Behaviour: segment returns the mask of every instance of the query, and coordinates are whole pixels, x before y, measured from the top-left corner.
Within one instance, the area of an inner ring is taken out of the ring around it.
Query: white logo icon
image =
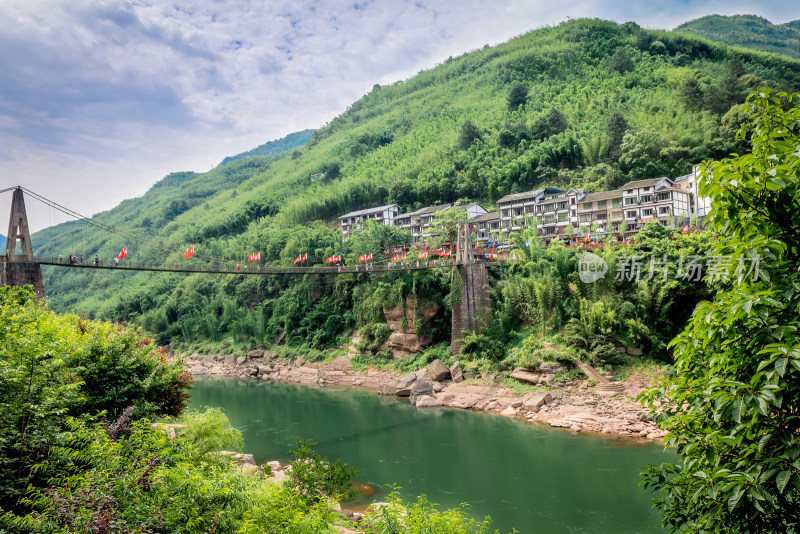
[[[604,278],[608,270],[608,266],[606,262],[602,257],[590,252],[583,252],[579,257],[578,262],[579,276],[581,281],[588,284]]]

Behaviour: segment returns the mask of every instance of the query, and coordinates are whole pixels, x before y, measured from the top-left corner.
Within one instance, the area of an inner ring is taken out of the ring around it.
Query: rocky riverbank
[[[645,378],[634,376],[623,382],[601,383],[596,386],[586,379],[572,379],[560,385],[553,380],[558,367],[544,364],[537,370],[516,370],[511,376],[536,386],[536,390],[522,394],[492,381],[474,378],[466,380],[458,364],[446,368],[438,359],[426,368],[404,376],[391,372],[372,369],[363,372],[354,370],[347,356],[323,363],[306,362],[301,358],[293,362],[279,361],[275,352],[255,350],[243,355],[191,355],[186,360],[189,370],[196,376],[204,375],[229,376],[262,380],[273,380],[312,385],[330,385],[367,388],[379,394],[407,397],[418,409],[430,409],[443,406],[485,412],[542,423],[576,432],[588,432],[648,440],[661,439],[664,435],[647,416],[635,398],[647,384]]]

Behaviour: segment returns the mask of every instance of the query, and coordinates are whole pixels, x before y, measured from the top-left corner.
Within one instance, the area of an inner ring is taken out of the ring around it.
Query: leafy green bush
[[[381,346],[387,341],[391,334],[391,331],[386,323],[373,323],[363,327],[359,330],[360,338],[356,346],[359,351],[369,353],[373,355],[377,354]]]
[[[181,412],[188,396],[184,390],[191,381],[179,360],[168,361],[163,353],[134,329],[121,325],[86,321],[77,317],[56,315],[37,302],[31,288],[6,287],[0,287],[0,386],[0,508],[13,509],[28,485],[38,486],[46,483],[43,474],[33,467],[44,459],[49,449],[62,441],[66,415],[96,415],[99,411],[115,417],[134,404],[134,418],[149,415],[174,415]]]
[[[503,358],[505,351],[503,344],[499,341],[491,338],[487,335],[479,334],[473,332],[467,335],[464,339],[460,350],[461,354],[467,357],[467,359],[486,359],[490,361],[499,361]]]
[[[404,503],[395,489],[387,496],[387,503],[375,510],[368,511],[364,518],[363,524],[368,532],[379,532],[385,534],[485,534],[490,532],[491,519],[487,517],[480,521],[469,517],[467,505],[453,509],[441,511],[428,501],[425,495],[420,495],[414,503]]]
[[[221,456],[215,453],[224,450],[240,450],[243,444],[242,434],[239,430],[231,426],[228,419],[221,408],[207,407],[203,412],[197,411],[192,411],[185,413],[179,422],[186,427],[180,430],[180,438],[191,447],[190,457],[196,461],[201,460],[217,463]]]
[[[290,463],[287,479],[289,487],[294,488],[305,502],[310,505],[328,499],[346,501],[353,500],[357,495],[355,491],[350,485],[358,471],[349,467],[338,459],[332,463],[313,450],[314,442],[298,439],[296,449],[292,451],[293,459]]]
[[[131,434],[122,434],[116,439],[111,439],[100,423],[89,425],[71,418],[66,424],[72,436],[67,445],[57,446],[43,469],[53,476],[49,489],[32,490],[24,501],[33,511],[28,515],[5,513],[0,520],[0,529],[37,534],[64,532],[202,532],[290,533],[305,534],[328,532],[333,515],[328,502],[309,503],[295,490],[243,472],[232,463],[213,465],[191,461],[194,453],[192,445],[180,437],[172,439],[145,420],[132,423]],[[69,468],[66,472],[58,472],[63,464]]]

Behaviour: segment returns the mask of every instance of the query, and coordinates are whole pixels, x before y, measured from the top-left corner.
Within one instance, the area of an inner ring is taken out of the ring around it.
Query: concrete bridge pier
[[[22,189],[18,186],[13,193],[10,219],[5,252],[0,258],[0,285],[19,286],[32,285],[39,299],[44,298],[43,281],[39,264],[34,261]],[[17,253],[18,243],[20,252]]]
[[[467,333],[475,332],[480,333],[490,320],[491,312],[491,303],[488,290],[488,273],[486,267],[481,263],[476,262],[474,258],[469,225],[465,223],[460,226],[456,251],[456,266],[453,271],[454,281],[451,291],[452,305],[451,336],[451,354],[455,355],[459,353],[463,341]]]

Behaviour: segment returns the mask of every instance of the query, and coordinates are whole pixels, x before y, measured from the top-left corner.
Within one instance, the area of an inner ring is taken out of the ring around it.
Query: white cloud
[[[140,194],[170,170],[206,170],[224,157],[301,129],[321,126],[378,83],[389,83],[408,77],[447,58],[487,44],[495,44],[533,28],[556,24],[570,17],[599,17],[618,21],[635,20],[644,26],[670,28],[685,20],[711,13],[757,13],[779,23],[800,17],[794,3],[642,0],[621,4],[607,0],[567,0],[557,3],[534,0],[348,0],[224,0],[148,0],[75,2],[71,0],[0,0],[0,171],[3,178],[0,189],[17,182],[79,211],[90,213],[114,207],[121,199]],[[8,202],[0,198],[0,224],[7,218]],[[48,220],[31,220],[34,229],[48,225]]]

